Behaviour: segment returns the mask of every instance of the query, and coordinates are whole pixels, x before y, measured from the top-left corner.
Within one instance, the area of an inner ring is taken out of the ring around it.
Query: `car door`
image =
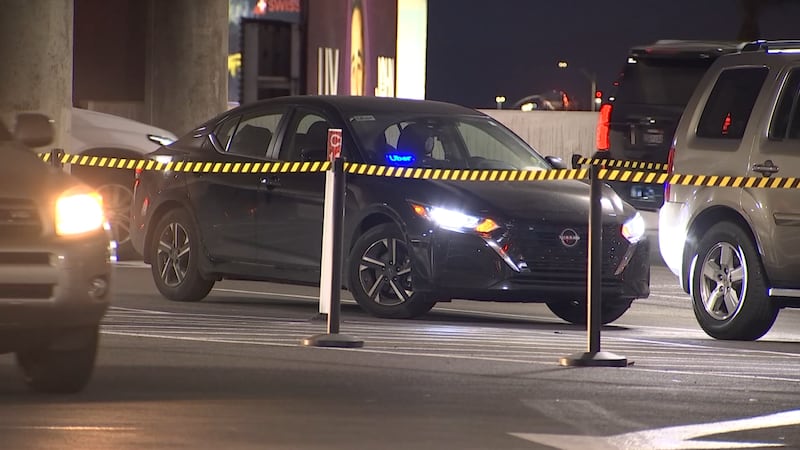
[[[259,196],[258,221],[259,243],[259,259],[262,263],[278,267],[287,278],[310,282],[318,282],[321,253],[325,176],[323,172],[306,173],[283,173],[272,177],[271,184],[262,179],[262,189]],[[311,161],[326,161],[327,130],[331,127],[331,122],[323,113],[305,108],[298,108],[287,122],[286,130],[277,149],[277,158],[280,162]]]
[[[209,256],[221,261],[252,263],[257,261],[256,242],[258,238],[256,218],[259,192],[262,176],[257,173],[252,173],[251,168],[266,161],[267,152],[274,144],[274,137],[286,108],[272,107],[267,110],[261,110],[228,118],[216,127],[205,144],[209,149],[214,161],[222,164],[212,170],[189,174],[188,181],[189,198],[195,212]]]
[[[764,107],[770,109],[764,114],[750,159],[748,176],[763,178],[768,176],[772,178],[800,177],[800,67],[793,67],[784,71],[775,81],[776,86],[783,86],[779,89],[763,90],[774,93],[764,100]],[[767,266],[773,268],[769,278],[775,286],[797,285],[797,274],[800,270],[800,189],[749,189],[750,195],[742,198],[752,198],[752,202],[746,202],[743,206],[763,224],[767,240],[765,256],[768,261]],[[748,204],[759,206],[749,208]]]

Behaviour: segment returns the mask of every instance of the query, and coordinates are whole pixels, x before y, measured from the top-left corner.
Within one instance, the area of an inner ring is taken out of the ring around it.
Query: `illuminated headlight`
[[[55,229],[57,234],[62,236],[79,234],[100,229],[104,226],[105,220],[103,210],[103,205],[102,198],[97,192],[87,193],[66,192],[57,199],[55,206]]]
[[[156,143],[160,145],[165,146],[169,145],[174,142],[174,140],[170,138],[162,136],[150,134],[148,134],[147,137],[149,141]]]
[[[449,230],[462,232],[469,231],[474,231],[480,233],[487,233],[498,229],[499,225],[493,219],[475,216],[451,209],[428,206],[412,203],[412,208],[416,214],[433,222],[441,228]]]
[[[152,157],[156,162],[163,164],[168,164],[173,161],[172,160],[172,156],[168,155],[156,155]]]
[[[636,214],[622,225],[621,230],[621,234],[631,243],[636,243],[641,240],[645,233],[645,223],[643,218],[639,212],[636,212]]]

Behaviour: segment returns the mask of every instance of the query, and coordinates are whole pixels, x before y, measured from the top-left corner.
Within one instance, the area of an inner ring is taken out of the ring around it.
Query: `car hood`
[[[428,194],[417,200],[438,206],[465,209],[475,213],[501,216],[506,219],[539,220],[545,219],[565,221],[588,220],[590,187],[587,183],[575,180],[555,181],[501,182],[466,182],[432,181],[428,189],[420,189]],[[610,187],[603,185],[603,214],[623,220],[635,214],[634,208],[623,202]],[[451,199],[464,199],[457,203]]]
[[[79,108],[73,108],[69,152],[78,153],[91,148],[117,148],[133,150],[144,155],[159,148],[160,144],[149,140],[147,136],[152,135],[170,139],[174,141],[178,138],[170,131],[122,117]]]

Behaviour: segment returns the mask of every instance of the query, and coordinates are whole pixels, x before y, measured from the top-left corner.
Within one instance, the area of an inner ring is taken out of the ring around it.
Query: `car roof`
[[[657,58],[661,57],[668,58],[714,58],[724,54],[736,52],[742,49],[748,43],[743,41],[689,40],[659,40],[653,43],[644,45],[638,45],[631,48],[629,52],[631,56],[642,58],[652,57]]]
[[[343,112],[369,111],[374,112],[399,112],[441,114],[476,115],[484,115],[473,109],[451,103],[429,100],[422,100],[387,97],[356,96],[320,95],[298,95],[296,96],[287,96],[257,101],[238,107],[230,111],[238,111],[242,112],[253,109],[258,109],[260,105],[269,104],[287,104],[315,106],[325,108],[333,108]]]

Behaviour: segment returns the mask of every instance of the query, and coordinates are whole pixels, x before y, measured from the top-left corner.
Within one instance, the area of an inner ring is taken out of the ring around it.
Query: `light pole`
[[[503,103],[506,101],[506,97],[504,96],[496,96],[495,99],[496,103],[496,107],[498,110],[503,108],[502,107]]]
[[[596,111],[595,93],[596,91],[596,75],[587,71],[586,69],[580,68],[579,70],[583,76],[589,80],[591,84],[591,88],[589,104],[592,111]],[[563,61],[558,61],[557,66],[559,68],[564,69],[568,68],[568,62],[561,60]]]

